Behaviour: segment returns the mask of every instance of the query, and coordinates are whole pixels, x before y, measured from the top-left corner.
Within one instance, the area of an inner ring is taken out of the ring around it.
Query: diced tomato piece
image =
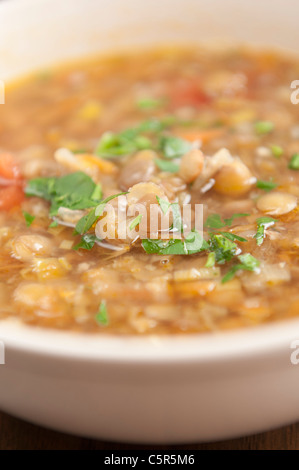
[[[214,139],[216,139],[220,137],[225,133],[225,129],[223,128],[211,128],[213,129],[199,130],[187,130],[185,129],[178,133],[177,131],[177,133],[179,137],[181,137],[186,140],[191,141],[189,142],[199,141],[203,144],[207,144],[208,143]]]
[[[0,188],[0,211],[3,210],[7,211],[21,204],[24,198],[24,193],[23,188],[19,185],[11,185],[9,186]]]
[[[12,180],[20,180],[21,178],[20,171],[18,166],[12,154],[8,153],[0,153],[0,177],[5,179]]]
[[[200,88],[200,84],[194,80],[180,80],[175,83],[170,93],[170,98],[172,103],[174,107],[192,106],[197,107],[209,103],[210,99],[208,95]]]

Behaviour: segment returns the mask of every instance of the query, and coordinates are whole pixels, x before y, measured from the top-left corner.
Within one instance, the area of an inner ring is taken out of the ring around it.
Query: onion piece
[[[208,280],[212,279],[219,278],[221,273],[220,268],[216,267],[214,267],[208,268],[204,267],[202,268],[194,268],[183,270],[181,270],[174,272],[174,281],[177,282],[191,281],[201,279]]]
[[[291,273],[285,262],[282,262],[277,264],[270,264],[262,263],[259,268],[260,272],[258,273],[249,273],[243,272],[240,278],[246,291],[250,293],[256,293],[264,290],[267,285],[273,285],[291,281]]]

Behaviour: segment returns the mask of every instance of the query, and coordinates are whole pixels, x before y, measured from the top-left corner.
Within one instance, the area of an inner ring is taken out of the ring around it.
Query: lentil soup
[[[201,49],[162,49],[155,51],[101,58],[41,72],[8,88],[5,103],[0,110],[0,318],[15,316],[32,325],[95,332],[126,334],[193,333],[244,327],[299,315],[299,295],[297,285],[299,278],[299,106],[292,104],[290,84],[299,76],[299,61],[273,52],[254,52],[238,48],[219,52]],[[189,234],[176,238],[174,227],[181,233],[185,223],[181,209],[191,204],[192,222],[196,203],[203,208],[203,232],[192,226]],[[150,207],[155,207],[161,216],[169,215],[169,232],[166,240],[160,227],[154,237],[142,229],[142,220],[151,220]],[[119,210],[127,216],[125,236],[120,236]],[[128,212],[134,202],[145,207],[145,215]]]

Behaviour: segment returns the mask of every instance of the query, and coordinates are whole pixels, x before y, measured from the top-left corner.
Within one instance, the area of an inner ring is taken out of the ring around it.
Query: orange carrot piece
[[[217,128],[213,129],[201,130],[195,131],[197,130],[191,131],[184,131],[180,132],[180,137],[184,138],[184,139],[192,142],[196,141],[200,141],[204,144],[208,143],[212,140],[218,138],[222,136],[224,132],[224,128]]]

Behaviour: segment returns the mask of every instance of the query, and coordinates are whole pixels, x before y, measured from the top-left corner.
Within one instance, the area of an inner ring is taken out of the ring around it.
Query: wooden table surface
[[[299,450],[299,424],[295,424],[284,428],[253,436],[232,440],[214,443],[200,444],[193,444],[182,446],[142,446],[103,442],[62,434],[30,424],[12,417],[4,413],[0,413],[0,450],[106,450],[110,451],[121,450],[222,450]]]

